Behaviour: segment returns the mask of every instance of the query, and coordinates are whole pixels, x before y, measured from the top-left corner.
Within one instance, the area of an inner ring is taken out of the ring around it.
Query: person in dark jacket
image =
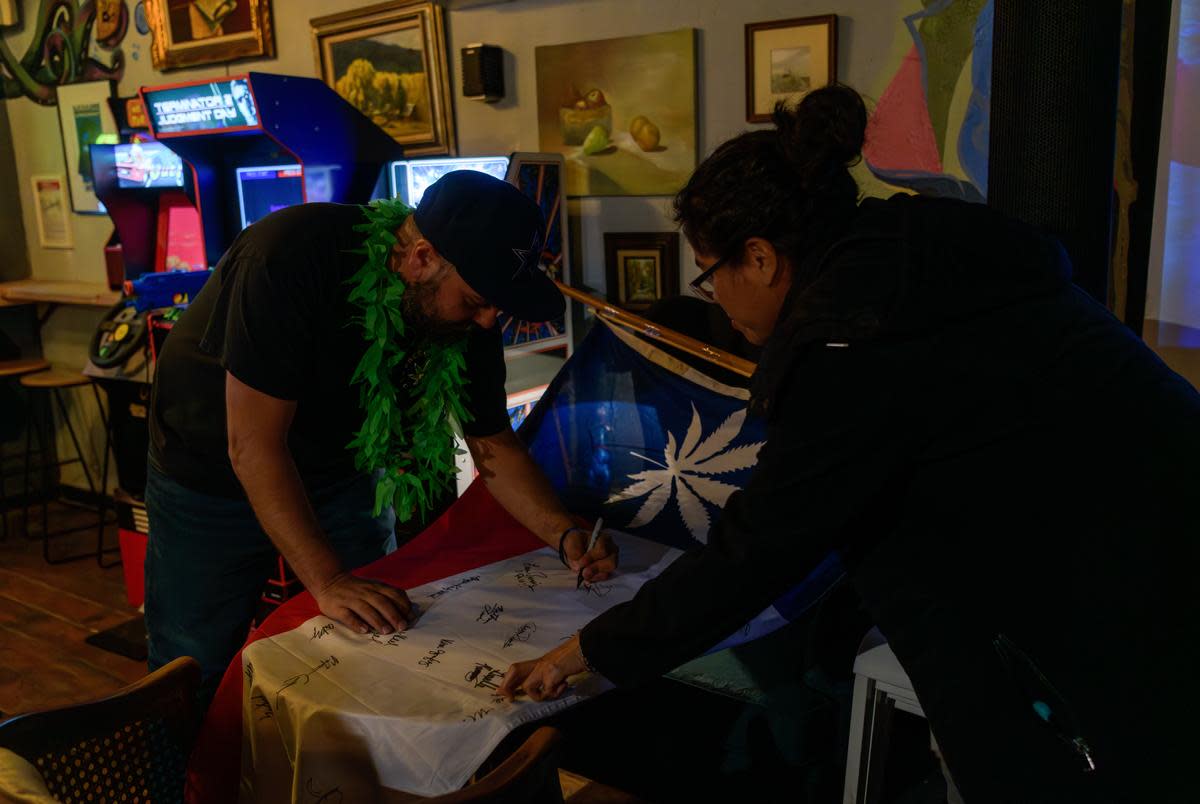
[[[626,603],[609,610],[544,658],[510,667],[501,691],[545,699],[563,694],[568,676],[589,668],[622,686],[646,681],[709,649],[806,576],[831,549],[841,552],[853,587],[906,670],[965,802],[1194,802],[1200,795],[1192,761],[1200,706],[1185,686],[1195,664],[1200,514],[1195,487],[1200,446],[1200,395],[1099,304],[1071,283],[1070,263],[1058,242],[980,204],[903,195],[862,201],[847,167],[860,153],[867,118],[861,98],[850,88],[834,86],[810,93],[794,110],[776,110],[775,129],[749,132],[724,144],[702,164],[676,199],[677,219],[696,253],[701,274],[692,285],[721,305],[739,331],[765,348],[752,384],[752,407],[768,421],[768,438],[748,487],[730,497],[705,546],[688,552]]]

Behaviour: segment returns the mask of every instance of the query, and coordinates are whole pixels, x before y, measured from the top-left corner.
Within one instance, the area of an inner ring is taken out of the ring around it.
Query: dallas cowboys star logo
[[[530,272],[539,267],[539,260],[541,249],[541,234],[535,231],[532,240],[528,249],[513,248],[512,251],[517,260],[517,267],[511,278],[515,279],[525,272]]]

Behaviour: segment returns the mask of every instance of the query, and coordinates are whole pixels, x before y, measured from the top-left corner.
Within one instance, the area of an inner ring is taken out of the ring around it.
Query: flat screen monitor
[[[408,205],[414,207],[419,203],[426,189],[445,174],[456,170],[473,170],[485,173],[501,180],[505,180],[509,162],[507,155],[493,157],[468,157],[398,161],[390,164],[392,196],[400,198]]]
[[[299,164],[244,167],[236,168],[238,195],[242,229],[274,211],[304,202],[304,177],[302,168]]]
[[[184,164],[182,159],[163,144],[155,142],[121,144],[113,146],[113,155],[118,189],[180,188],[184,186]]]

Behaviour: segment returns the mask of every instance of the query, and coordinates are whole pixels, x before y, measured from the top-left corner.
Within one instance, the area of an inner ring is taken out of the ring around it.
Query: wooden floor
[[[101,569],[93,558],[52,567],[43,560],[41,542],[28,540],[22,528],[19,511],[8,513],[8,539],[0,542],[0,717],[100,698],[144,676],[146,665],[84,643],[85,637],[140,616],[127,602],[121,566]],[[51,541],[55,555],[95,548],[96,531],[92,529],[85,532],[57,537]],[[50,530],[85,522],[88,515],[64,505],[51,506]],[[106,529],[105,546],[117,545],[116,525]]]

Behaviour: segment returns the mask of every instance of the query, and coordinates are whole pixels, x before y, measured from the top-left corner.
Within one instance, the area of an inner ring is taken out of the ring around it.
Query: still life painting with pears
[[[568,196],[650,196],[675,194],[682,186],[696,165],[696,54],[693,28],[663,33],[540,47],[536,48],[539,150],[560,153],[565,158]]]

